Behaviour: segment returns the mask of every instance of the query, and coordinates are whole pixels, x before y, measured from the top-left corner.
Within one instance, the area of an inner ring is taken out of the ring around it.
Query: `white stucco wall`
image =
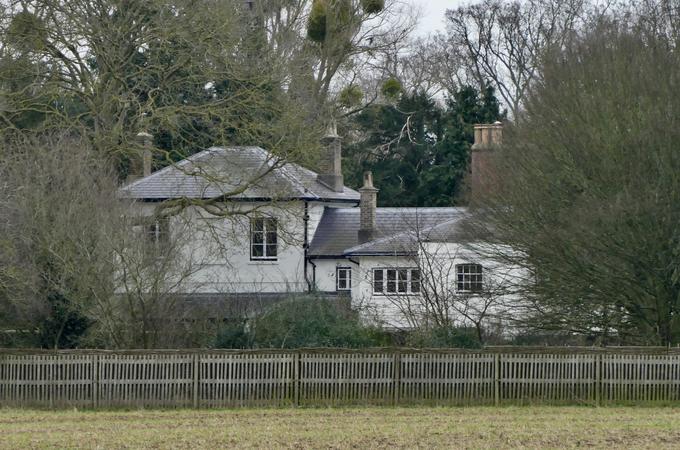
[[[478,318],[485,304],[490,305],[486,313],[485,323],[507,324],[509,315],[514,313],[519,298],[512,293],[512,287],[523,280],[525,273],[521,269],[502,265],[487,257],[483,253],[470,247],[454,243],[428,243],[423,245],[417,261],[415,257],[393,256],[365,256],[358,258],[360,266],[356,271],[352,300],[353,307],[361,310],[366,320],[379,323],[390,328],[407,329],[423,323],[427,314],[428,305],[423,296],[415,294],[373,294],[373,269],[382,268],[415,268],[421,270],[421,289],[439,293],[435,297],[439,300],[465,307],[471,316]],[[469,263],[482,264],[484,284],[492,293],[483,296],[457,292],[456,265]],[[459,326],[469,326],[471,321],[450,308],[450,313]]]
[[[304,276],[304,201],[275,204],[240,202],[230,206],[233,215],[228,218],[211,217],[198,208],[190,207],[171,220],[171,232],[174,239],[181,239],[185,261],[193,261],[192,273],[175,291],[189,293],[271,293],[304,292],[308,289]],[[250,256],[250,218],[237,213],[256,209],[252,214],[276,217],[278,221],[278,255],[275,261],[252,260]],[[308,240],[312,239],[323,213],[324,207],[338,207],[344,205],[316,202],[308,202]],[[134,213],[143,216],[152,216],[158,204],[140,202],[134,205]]]

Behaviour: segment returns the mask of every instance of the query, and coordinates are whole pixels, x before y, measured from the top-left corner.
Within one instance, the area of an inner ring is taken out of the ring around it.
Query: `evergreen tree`
[[[361,174],[367,170],[373,171],[376,184],[381,190],[379,206],[451,206],[465,201],[464,179],[468,170],[470,149],[473,139],[473,124],[478,123],[489,123],[503,118],[499,104],[492,87],[486,87],[479,91],[467,85],[446,98],[444,105],[440,105],[422,91],[402,95],[396,105],[375,105],[366,109],[355,117],[352,124],[360,134],[359,139],[347,147],[345,162],[345,176],[349,185],[359,188],[361,184]]]

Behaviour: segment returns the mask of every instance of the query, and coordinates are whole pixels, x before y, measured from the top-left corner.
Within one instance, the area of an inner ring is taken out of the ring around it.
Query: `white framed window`
[[[351,290],[352,286],[352,276],[351,278],[352,273],[350,267],[336,267],[336,291],[346,291]]]
[[[373,270],[373,294],[378,295],[389,295],[393,294],[400,295],[408,295],[419,294],[421,287],[421,277],[420,270],[415,268],[378,268]]]
[[[250,252],[251,260],[276,260],[278,255],[277,219],[273,218],[251,218],[250,243]]]
[[[456,276],[457,290],[460,292],[479,292],[483,290],[483,267],[479,264],[458,264],[456,267]]]
[[[156,245],[161,245],[167,243],[169,240],[170,235],[169,224],[169,219],[166,217],[158,217],[153,220],[145,226],[144,230],[145,230],[146,237],[149,243]]]

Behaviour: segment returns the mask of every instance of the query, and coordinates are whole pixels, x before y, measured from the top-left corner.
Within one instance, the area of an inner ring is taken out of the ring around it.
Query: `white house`
[[[324,139],[324,151],[320,174],[281,159],[258,147],[213,147],[151,174],[148,161],[144,164],[146,175],[121,188],[119,196],[130,201],[134,214],[155,219],[144,224],[149,239],[183,236],[182,251],[185,258],[193,258],[195,263],[187,277],[173,284],[173,291],[192,307],[221,304],[224,311],[233,311],[229,304],[238,304],[241,310],[246,310],[249,302],[261,303],[293,293],[316,292],[349,300],[367,318],[395,328],[411,327],[427,319],[438,301],[466,303],[462,310],[473,316],[471,299],[481,299],[486,286],[500,286],[513,272],[484,260],[457,228],[467,215],[467,208],[376,208],[378,191],[373,185],[371,173],[364,174],[364,185],[358,192],[344,186],[341,168],[341,139],[332,129]],[[476,126],[472,168],[482,171],[484,160],[500,139],[500,124]],[[169,218],[162,218],[156,213],[161,209],[174,212]]]

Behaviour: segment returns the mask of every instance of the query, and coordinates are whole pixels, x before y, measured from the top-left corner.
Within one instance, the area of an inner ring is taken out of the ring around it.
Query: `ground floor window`
[[[457,290],[460,292],[480,292],[483,288],[483,267],[479,264],[456,264],[457,284]]]
[[[336,290],[341,291],[351,290],[352,286],[351,267],[337,267],[336,272]]]
[[[380,268],[378,269],[373,269],[373,293],[377,295],[398,294],[406,295],[419,293],[421,288],[421,283],[420,270],[416,268]]]

